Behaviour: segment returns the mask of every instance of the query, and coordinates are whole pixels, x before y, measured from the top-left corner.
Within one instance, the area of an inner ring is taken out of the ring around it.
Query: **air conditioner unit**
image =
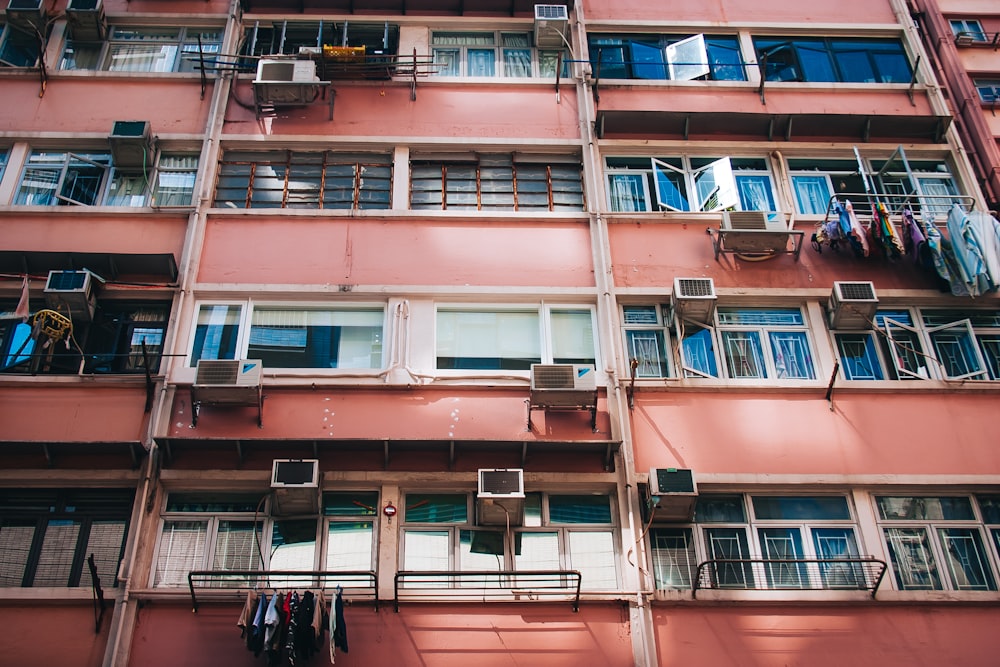
[[[318,464],[318,459],[275,459],[272,466],[271,487],[274,497],[272,513],[277,516],[309,514],[318,514],[320,507],[320,478]]]
[[[149,121],[115,121],[108,139],[115,168],[152,170],[155,162],[154,146]]]
[[[523,469],[479,469],[479,486],[477,496],[477,521],[479,525],[500,525],[519,526],[523,524],[524,506]]]
[[[562,49],[567,47],[568,43],[567,39],[569,19],[567,5],[535,5],[534,28],[534,39],[536,48],[549,49]]]
[[[714,315],[717,299],[714,287],[714,281],[710,278],[675,278],[673,290],[671,296],[671,303],[674,316],[706,324],[711,323]]]
[[[45,27],[48,17],[45,0],[9,0],[6,10],[6,22],[11,25],[34,34],[38,32],[45,33]]]
[[[72,36],[74,40],[87,41],[103,41],[107,34],[107,23],[102,0],[70,0],[66,9],[66,15],[72,30]]]
[[[788,232],[788,226],[782,214],[759,211],[723,211],[722,230]]]
[[[258,63],[257,76],[253,83],[256,103],[260,105],[303,105],[313,102],[319,95],[318,83],[319,79],[316,75],[316,63],[311,60],[279,59],[261,59]]]
[[[649,488],[651,509],[654,518],[663,521],[690,521],[693,517],[698,495],[697,488],[693,473],[691,469],[666,468],[652,468],[649,474]]]
[[[262,373],[262,360],[251,359],[243,360],[214,360],[202,359],[198,361],[194,386],[213,387],[255,387],[260,386]]]
[[[50,271],[47,280],[44,291],[47,305],[52,309],[70,317],[75,320],[86,321],[91,321],[95,310],[95,281],[92,273],[86,270],[80,271]]]
[[[831,329],[851,329],[866,330],[872,328],[879,302],[875,292],[874,284],[868,281],[854,282],[835,281],[828,304],[829,325]]]
[[[596,404],[597,383],[595,366],[586,364],[531,364],[531,394],[530,401],[532,405],[542,407],[590,407]]]

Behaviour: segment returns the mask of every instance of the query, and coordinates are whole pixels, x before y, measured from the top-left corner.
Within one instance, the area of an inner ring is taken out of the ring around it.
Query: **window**
[[[444,76],[524,78],[537,77],[555,78],[560,50],[538,50],[534,48],[532,35],[528,33],[502,32],[433,32],[431,40],[435,76]],[[565,77],[565,67],[561,75]]]
[[[1000,380],[1000,310],[963,311],[940,309],[921,309],[918,327],[908,309],[879,310],[875,319],[876,329],[864,332],[835,332],[834,337],[845,378],[851,380],[895,380],[939,378],[983,380]]]
[[[186,587],[188,571],[197,570],[367,571],[374,569],[374,518],[377,513],[378,493],[371,491],[324,492],[322,514],[319,518],[286,518],[269,516],[264,497],[254,494],[170,493],[163,514],[153,584],[157,587]]]
[[[857,589],[866,587],[865,575],[856,564],[842,562],[848,558],[859,558],[861,552],[851,511],[846,497],[837,495],[808,496],[770,495],[705,494],[699,497],[695,516],[696,528],[684,526],[656,526],[650,531],[655,581],[658,589],[691,588],[700,552],[706,560],[737,561],[760,558],[765,561],[761,567],[747,562],[721,562],[713,564],[711,574],[717,587],[745,589],[763,588],[776,589],[831,588]],[[766,562],[816,558],[817,563]]]
[[[223,33],[222,28],[111,26],[106,42],[95,42],[72,39],[67,40],[60,65],[62,70],[97,70],[140,73],[189,72],[198,71],[201,56],[210,67],[220,50]]]
[[[9,155],[9,149],[4,147],[0,147],[0,182],[2,182],[3,176],[7,163]]]
[[[813,38],[777,38],[770,37],[754,39],[758,62],[764,65],[764,77],[766,81],[842,82],[853,83],[910,83],[912,74],[906,53],[900,40],[891,39]]]
[[[582,167],[578,158],[547,156],[481,154],[469,156],[468,161],[450,160],[446,161],[416,158],[411,161],[411,208],[417,210],[574,211],[582,211],[584,207],[582,180]]]
[[[37,36],[26,31],[0,22],[0,67],[33,67],[37,64],[39,55],[39,40]]]
[[[956,38],[964,38],[971,41],[982,42],[987,41],[987,36],[981,24],[978,20],[968,19],[953,19],[949,21],[951,29]]]
[[[392,169],[391,156],[384,154],[351,154],[328,151],[316,152],[276,151],[264,152],[227,151],[220,165],[214,206],[238,208],[389,209],[391,199]]]
[[[450,571],[514,570],[518,571],[574,569],[581,572],[583,590],[615,590],[619,588],[616,548],[611,499],[608,495],[526,493],[524,526],[513,529],[512,540],[507,538],[503,527],[477,527],[471,521],[470,498],[465,494],[406,493],[404,506],[401,563],[402,570]]]
[[[548,306],[542,308],[513,306],[508,308],[477,309],[473,308],[439,307],[437,311],[437,369],[529,370],[532,363],[569,363],[596,364],[594,337],[593,310],[588,307],[579,308]]]
[[[616,212],[672,211],[716,211],[733,208],[738,210],[777,211],[773,183],[765,160],[756,158],[620,157],[605,158],[609,210]]]
[[[711,36],[701,35],[687,36],[665,35],[594,34],[588,36],[591,63],[595,77],[600,79],[679,80],[701,79],[712,80],[743,81],[747,79],[737,37],[733,36]]]
[[[38,150],[29,156],[14,202],[20,205],[48,206],[55,205],[156,206],[191,205],[198,163],[197,156],[161,154],[158,165],[151,165],[149,175],[141,169],[125,169],[113,168],[111,154],[103,152],[61,152]]]
[[[225,359],[246,358],[261,359],[265,368],[339,368],[372,369],[381,368],[384,330],[384,307],[308,307],[284,305],[201,304],[195,330],[191,364],[195,366],[199,359]]]
[[[980,98],[983,102],[990,103],[994,103],[1000,100],[1000,79],[974,79],[973,83],[976,88]]]
[[[806,380],[816,379],[813,357],[804,318],[799,308],[745,308],[719,307],[716,314],[717,324],[712,335],[711,327],[686,322],[681,341],[681,352],[686,377],[716,377],[715,349],[719,350],[726,377],[733,379],[764,379],[768,378]]]
[[[669,306],[643,305],[625,305],[623,309],[623,321],[625,328],[626,355],[630,362],[636,363],[635,374],[636,378],[663,378],[671,376],[671,370],[669,340],[669,330],[665,323],[666,315],[669,311]]]
[[[877,496],[876,500],[882,529],[897,587],[901,590],[972,590],[997,591],[996,577],[983,533],[983,528],[972,499],[967,496]],[[985,507],[984,514],[995,520],[995,496],[985,496],[980,501]],[[997,534],[991,531],[994,541]]]
[[[169,316],[169,302],[143,302],[103,299],[98,301],[91,321],[78,320],[74,322],[73,336],[79,347],[58,345],[54,351],[44,355],[33,355],[35,342],[31,337],[31,323],[22,323],[20,319],[3,321],[0,325],[0,373],[78,374],[82,368],[84,374],[113,374],[146,373],[147,359],[150,373],[158,373]]]
[[[334,46],[361,49],[367,57],[394,56],[398,52],[399,26],[391,23],[371,23],[357,22],[353,20],[344,22],[326,21],[279,21],[275,22],[255,21],[245,30],[240,53],[247,56],[266,56],[278,54],[294,55],[319,49],[323,46]],[[256,70],[256,61],[247,58],[247,71]]]
[[[85,559],[92,554],[102,589],[116,587],[119,562],[123,558],[128,522],[132,510],[133,492],[129,490],[79,490],[75,489],[39,490],[7,489],[0,492],[0,548],[4,555],[0,568],[0,587],[92,587],[92,578]]]

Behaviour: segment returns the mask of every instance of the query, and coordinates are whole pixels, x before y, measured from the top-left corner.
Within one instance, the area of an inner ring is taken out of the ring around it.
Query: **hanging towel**
[[[979,296],[992,289],[981,245],[968,215],[959,205],[955,204],[950,211],[947,224],[950,239],[962,280],[971,296]]]

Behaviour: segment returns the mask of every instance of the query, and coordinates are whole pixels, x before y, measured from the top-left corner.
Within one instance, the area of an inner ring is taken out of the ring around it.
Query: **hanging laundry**
[[[996,288],[996,284],[991,280],[984,256],[984,251],[977,233],[977,226],[971,220],[971,216],[956,204],[952,207],[948,218],[947,227],[962,281],[971,296],[979,296]]]
[[[911,208],[907,206],[903,208],[902,217],[902,235],[905,252],[913,257],[915,262],[919,260],[919,250],[922,244],[926,243],[926,238],[914,216]]]

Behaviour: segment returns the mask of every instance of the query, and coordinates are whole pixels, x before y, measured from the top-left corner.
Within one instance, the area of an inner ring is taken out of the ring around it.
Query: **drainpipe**
[[[605,363],[605,370],[609,378],[608,403],[612,437],[619,436],[623,443],[620,449],[625,489],[618,488],[619,507],[624,504],[628,525],[622,532],[625,553],[635,551],[635,574],[624,588],[636,591],[634,601],[629,605],[634,664],[638,667],[655,667],[658,663],[653,639],[651,610],[647,605],[642,578],[642,565],[647,560],[641,535],[634,522],[639,501],[631,442],[628,403],[618,375],[615,350],[622,349],[619,330],[607,223],[601,214],[603,186],[601,153],[595,130],[596,110],[591,85],[587,80],[590,68],[585,21],[580,3],[576,3],[575,36],[579,52],[574,60],[588,61],[574,63],[585,183],[586,203],[589,216],[596,289],[598,294],[597,313],[606,336],[601,336],[601,350]],[[631,559],[622,559],[624,565]]]
[[[187,338],[177,331],[183,321],[181,314],[191,294],[199,264],[207,216],[205,212],[211,201],[220,148],[219,143],[225,117],[226,106],[235,73],[221,72],[215,82],[199,162],[199,180],[194,212],[189,217],[179,270],[180,285],[173,304],[164,350],[168,353],[161,357],[161,383],[158,400],[148,422],[145,438],[149,453],[141,491],[136,500],[128,552],[119,570],[119,582],[125,585],[118,611],[114,618],[104,662],[105,667],[126,667],[129,661],[132,634],[138,609],[131,605],[131,592],[136,587],[134,574],[139,558],[140,545],[145,541],[143,531],[156,491],[159,453],[155,438],[168,427],[175,387],[168,382],[176,367],[183,367],[183,357],[173,356],[183,353]],[[239,0],[231,1],[221,53],[234,53],[238,43],[241,13]],[[139,589],[145,586],[144,573],[139,573]]]

